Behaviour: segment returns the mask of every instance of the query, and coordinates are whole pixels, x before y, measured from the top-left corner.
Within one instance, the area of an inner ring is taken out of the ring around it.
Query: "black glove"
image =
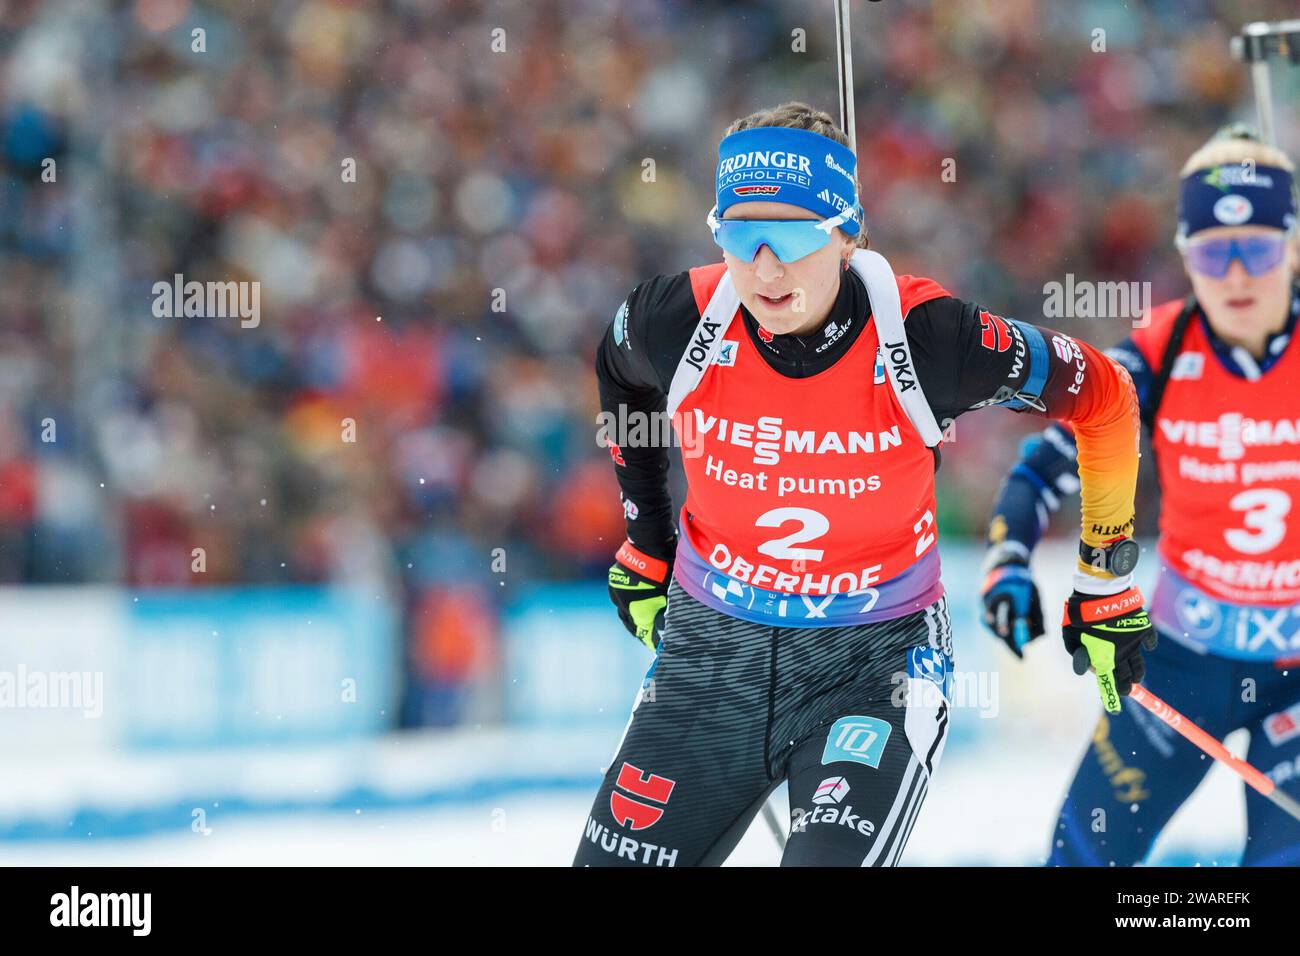
[[[1074,591],[1065,606],[1062,624],[1062,632],[1066,651],[1072,655],[1074,670],[1081,675],[1091,668],[1095,671],[1104,708],[1111,713],[1120,713],[1120,697],[1129,695],[1134,684],[1141,681],[1145,673],[1141,649],[1154,650],[1157,644],[1157,634],[1143,605],[1145,600],[1135,586],[1115,595],[1092,595]]]
[[[1024,561],[1016,559],[1007,561],[990,570],[983,580],[982,595],[984,609],[983,622],[1018,658],[1023,658],[1022,648],[1030,641],[1045,633],[1043,614],[1039,592],[1030,575],[1028,566]]]
[[[666,612],[668,587],[672,577],[672,559],[657,559],[638,550],[628,540],[617,551],[615,562],[610,568],[608,577],[610,598],[617,608],[620,619],[629,632],[653,651],[657,649],[662,636]]]

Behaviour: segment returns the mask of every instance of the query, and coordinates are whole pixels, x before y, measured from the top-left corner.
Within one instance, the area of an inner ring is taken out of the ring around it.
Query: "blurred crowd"
[[[3,0],[0,20],[0,582],[118,582],[136,586],[194,587],[228,583],[330,582],[387,593],[403,607],[413,694],[406,721],[457,720],[460,687],[495,668],[499,608],[526,583],[600,577],[624,532],[609,456],[596,443],[593,347],[627,292],[642,278],[720,259],[705,229],[716,141],[730,119],[794,98],[836,111],[831,1],[707,2],[656,0],[434,0],[245,2]],[[1183,294],[1180,267],[1171,245],[1177,168],[1223,121],[1252,118],[1246,70],[1228,57],[1228,40],[1244,20],[1294,15],[1292,2],[1001,0],[921,3],[855,4],[858,145],[871,239],[900,272],[927,274],[994,311],[1042,323],[1043,284],[1066,279],[1151,281],[1155,301]],[[940,524],[946,535],[979,534],[1009,455],[1041,422],[993,409],[961,419],[944,460]],[[236,318],[158,318],[152,288],[175,277],[260,283],[261,322],[248,329]],[[1054,322],[1102,346],[1126,335],[1125,320]]]

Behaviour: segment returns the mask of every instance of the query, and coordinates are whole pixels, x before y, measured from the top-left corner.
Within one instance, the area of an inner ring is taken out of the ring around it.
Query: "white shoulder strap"
[[[740,307],[740,300],[729,272],[725,271],[695,329],[689,345],[680,360],[671,382],[667,400],[667,414],[671,418],[687,395],[696,387],[722,346],[722,335]]]
[[[942,431],[924,394],[916,373],[905,331],[896,278],[887,260],[875,251],[860,249],[853,254],[850,264],[866,286],[889,379],[904,409],[926,446],[933,447],[942,442]]]
[[[906,337],[896,279],[887,261],[879,253],[860,249],[852,256],[851,265],[866,285],[890,381],[906,413],[926,445],[933,448],[942,441],[942,432],[925,397],[915,370]],[[724,272],[694,331],[690,344],[682,356],[672,379],[667,400],[667,414],[672,418],[683,401],[696,387],[722,346],[722,334],[736,314],[740,301],[729,272]]]

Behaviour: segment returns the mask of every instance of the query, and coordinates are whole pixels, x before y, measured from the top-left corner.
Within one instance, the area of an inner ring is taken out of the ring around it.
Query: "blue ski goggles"
[[[1189,269],[1199,274],[1218,279],[1226,275],[1233,259],[1238,259],[1250,276],[1257,277],[1270,272],[1282,262],[1285,252],[1287,237],[1283,232],[1232,237],[1200,239],[1183,243],[1181,249]]]
[[[715,241],[723,250],[744,261],[753,261],[762,245],[767,245],[781,262],[788,263],[796,261],[824,247],[830,242],[833,229],[849,219],[851,210],[847,210],[832,218],[823,220],[761,220],[717,219],[715,206],[708,215],[706,221]]]

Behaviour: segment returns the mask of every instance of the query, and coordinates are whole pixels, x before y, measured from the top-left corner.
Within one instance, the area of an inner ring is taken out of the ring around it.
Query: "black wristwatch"
[[[1079,546],[1080,559],[1090,566],[1097,567],[1114,576],[1122,576],[1131,573],[1136,566],[1140,553],[1140,548],[1137,542],[1129,537],[1111,543],[1105,546],[1091,546],[1081,540]]]

